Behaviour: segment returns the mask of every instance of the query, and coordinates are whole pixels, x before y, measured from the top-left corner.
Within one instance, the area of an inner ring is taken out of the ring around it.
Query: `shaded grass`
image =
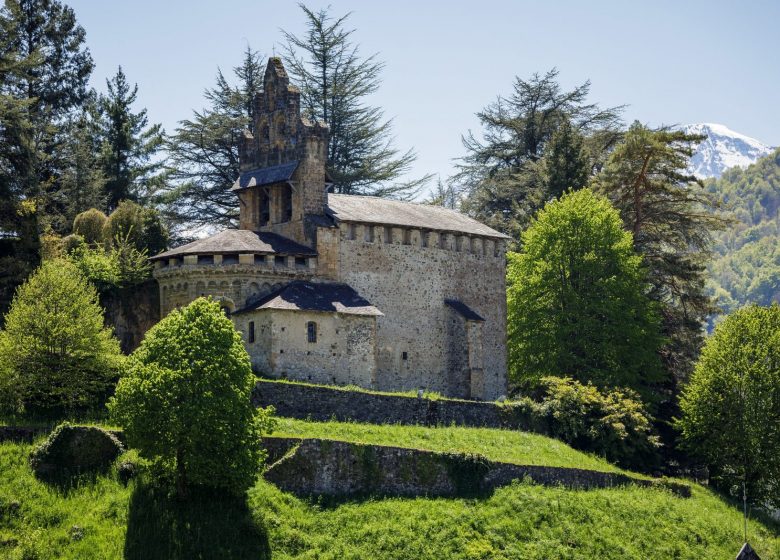
[[[535,434],[511,430],[461,427],[436,427],[397,425],[380,425],[333,421],[315,422],[279,417],[273,436],[322,438],[359,443],[404,447],[454,453],[478,453],[491,460],[526,465],[537,465],[580,468],[608,472],[620,472],[640,476],[622,470],[597,456],[575,450],[558,440]]]
[[[0,445],[0,558],[40,560],[58,559],[169,559],[226,558],[262,560],[270,557],[267,535],[247,508],[246,500],[196,490],[187,502],[179,502],[160,489],[134,479],[126,488],[118,481],[115,470],[107,474],[80,479],[66,489],[44,483],[35,478],[26,461],[32,446],[28,444],[4,443]]]

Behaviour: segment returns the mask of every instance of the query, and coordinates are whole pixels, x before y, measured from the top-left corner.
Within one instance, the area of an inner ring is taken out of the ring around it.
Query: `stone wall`
[[[160,320],[160,307],[159,292],[155,280],[150,280],[142,284],[134,287],[115,290],[101,295],[101,304],[104,309],[104,316],[106,325],[114,329],[114,333],[120,343],[121,350],[125,353],[130,353],[139,346],[146,332]]]
[[[306,267],[296,265],[295,256],[283,257],[285,262],[277,263],[273,255],[267,255],[261,260],[256,255],[236,255],[236,257],[252,257],[252,262],[234,264],[222,262],[223,255],[213,255],[214,262],[206,264],[183,264],[155,269],[154,275],[159,285],[159,293],[162,316],[167,315],[172,309],[185,306],[199,296],[211,296],[224,303],[232,311],[243,308],[248,298],[258,298],[294,280],[310,279],[316,269],[316,259],[307,259]]]
[[[363,386],[373,386],[376,366],[375,351],[376,320],[374,316],[353,315],[324,312],[273,310],[261,310],[239,314],[232,318],[240,332],[250,355],[254,370],[279,377],[289,377],[297,380],[328,384],[351,384]],[[316,341],[309,342],[307,326],[310,321],[315,324]],[[255,341],[249,342],[250,321],[254,323]]]
[[[270,466],[264,474],[265,478],[282,489],[301,497],[318,496],[342,497],[376,495],[383,496],[419,496],[442,497],[477,496],[487,494],[516,480],[528,480],[544,486],[561,486],[581,490],[616,487],[632,484],[648,487],[661,485],[685,497],[690,496],[690,487],[680,484],[634,478],[623,474],[571,468],[513,464],[489,461],[482,456],[439,453],[405,448],[358,444],[339,441],[315,439],[265,438],[264,443],[269,452]]]
[[[278,416],[325,421],[333,419],[340,421],[354,421],[379,424],[434,425],[455,425],[479,427],[508,428],[547,434],[551,433],[549,427],[520,405],[505,405],[497,403],[448,399],[433,399],[372,393],[311,385],[261,380],[257,382],[253,395],[253,403],[258,406],[275,406]]]
[[[337,259],[338,280],[347,283],[385,314],[377,319],[377,382],[373,390],[408,390],[422,388],[455,397],[494,399],[506,393],[506,306],[504,241],[488,238],[398,227],[385,227],[344,222],[340,224]],[[453,344],[467,344],[462,334],[465,327],[453,324],[464,320],[454,315],[445,303],[445,299],[455,299],[464,303],[485,319],[481,329],[481,349],[473,349],[481,355],[482,367],[480,383],[473,385],[482,389],[481,394],[472,394],[470,358],[462,352],[453,352]],[[320,255],[321,266],[334,266],[324,258]],[[457,342],[452,339],[452,333],[459,335]]]

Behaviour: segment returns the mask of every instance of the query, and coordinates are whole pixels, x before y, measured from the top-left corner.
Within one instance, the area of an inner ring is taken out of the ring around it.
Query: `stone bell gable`
[[[328,126],[321,122],[313,122],[301,115],[299,88],[291,84],[280,59],[275,57],[269,60],[264,77],[263,91],[255,97],[254,134],[245,131],[240,148],[240,175],[233,188],[240,200],[240,228],[256,231],[272,231],[304,242],[311,239],[313,231],[303,231],[307,217],[323,216],[327,202],[325,165],[327,157]]]

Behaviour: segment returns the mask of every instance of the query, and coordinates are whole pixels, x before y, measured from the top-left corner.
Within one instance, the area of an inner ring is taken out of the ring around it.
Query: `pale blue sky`
[[[524,77],[558,66],[562,85],[569,88],[588,79],[592,80],[591,99],[605,105],[629,104],[625,116],[653,125],[717,122],[776,147],[780,144],[780,0],[751,1],[556,1],[536,2],[492,0],[473,2],[395,0],[391,2],[330,1],[306,3],[313,9],[331,5],[333,14],[353,13],[349,21],[365,55],[377,52],[386,63],[382,88],[369,100],[393,119],[397,147],[414,147],[419,155],[413,174],[451,174],[453,159],[463,155],[460,135],[479,126],[473,114],[500,95],[509,93],[515,74]],[[282,39],[280,28],[298,33],[305,22],[295,1],[167,1],[135,0],[131,2],[64,0],[75,9],[96,63],[92,84],[103,91],[105,81],[121,63],[130,81],[139,83],[139,101],[148,108],[151,122],[161,122],[170,133],[179,121],[204,106],[202,91],[213,84],[217,66],[227,71],[239,62],[246,44],[270,56]]]

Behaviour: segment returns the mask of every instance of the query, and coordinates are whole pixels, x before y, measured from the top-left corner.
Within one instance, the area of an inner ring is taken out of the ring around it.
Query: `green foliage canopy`
[[[6,378],[0,385],[15,390],[17,404],[38,409],[80,409],[98,405],[118,375],[122,360],[118,343],[111,331],[103,327],[103,315],[95,288],[90,285],[75,266],[66,260],[57,259],[45,262],[18,290],[6,318],[5,330],[0,333],[0,376]]]
[[[249,359],[239,334],[215,301],[199,298],[183,309],[173,311],[148,332],[140,347],[131,355],[126,373],[120,380],[109,406],[113,418],[124,428],[128,443],[175,478],[178,494],[187,494],[190,485],[220,488],[240,495],[255,481],[263,454],[260,445],[261,433],[270,427],[270,410],[256,410],[250,400],[254,382]]]
[[[682,417],[678,423],[687,446],[711,465],[714,477],[723,488],[741,497],[742,483],[746,482],[748,499],[754,504],[780,506],[780,380],[780,306],[774,304],[768,308],[752,305],[738,310],[719,324],[704,346],[689,383],[684,389],[681,399]]]
[[[641,258],[634,253],[632,235],[625,231],[619,216],[608,200],[584,189],[566,194],[559,200],[548,203],[524,234],[522,253],[508,254],[508,342],[510,375],[517,382],[532,384],[545,375],[565,375],[601,386],[619,386],[640,389],[659,378],[660,368],[657,350],[661,342],[656,311],[644,292],[645,273],[641,266]]]

